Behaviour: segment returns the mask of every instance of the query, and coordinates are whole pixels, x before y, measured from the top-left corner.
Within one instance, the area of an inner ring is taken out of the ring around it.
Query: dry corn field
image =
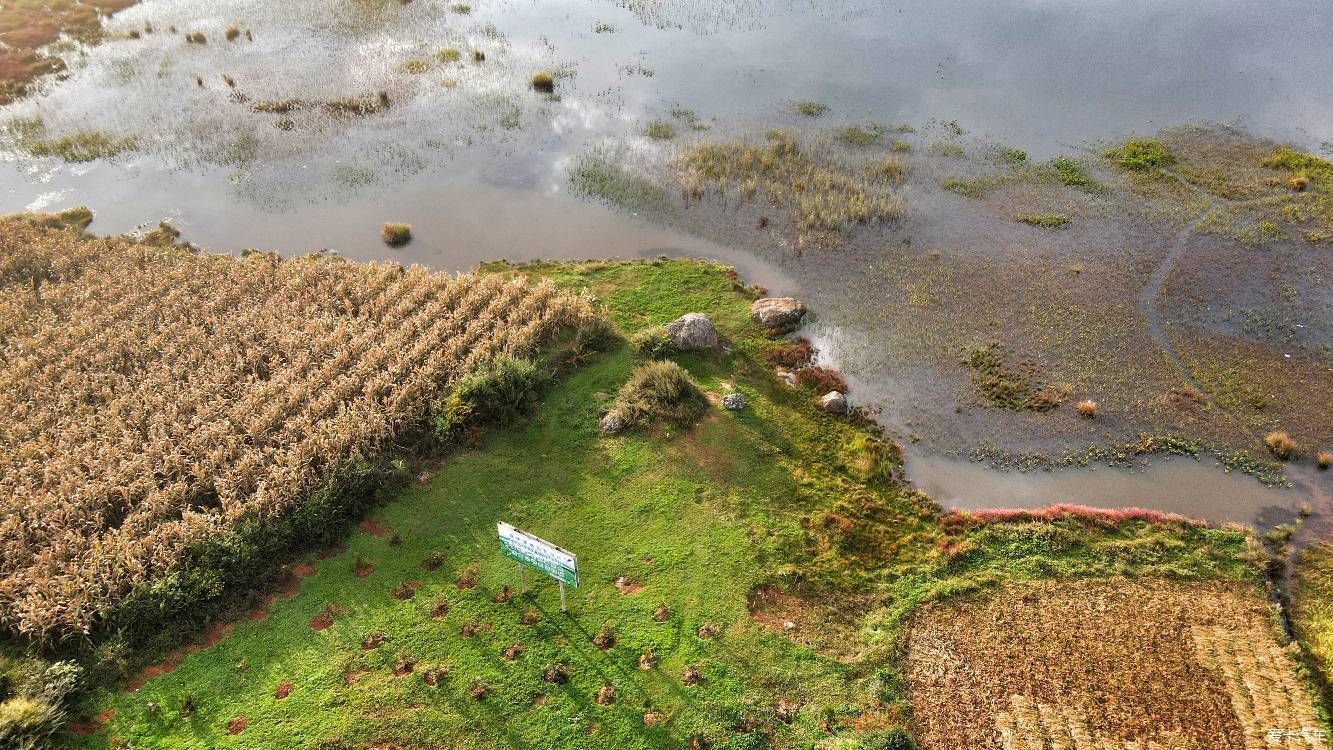
[[[280,261],[268,254],[240,258],[150,247],[119,239],[78,239],[75,235],[0,218],[0,625],[40,641],[85,632],[131,592],[171,572],[191,546],[246,519],[272,519],[326,484],[334,470],[365,457],[423,421],[450,383],[501,354],[524,356],[543,346],[562,327],[579,325],[597,314],[588,300],[552,288],[489,275],[449,275],[390,264],[358,264],[322,257]]]
[[[909,633],[906,670],[917,731],[926,750],[1328,750],[1327,735],[1293,657],[1279,643],[1268,605],[1261,595],[1238,585],[1115,581],[1082,581],[1012,585],[982,599],[927,607],[916,615]]]

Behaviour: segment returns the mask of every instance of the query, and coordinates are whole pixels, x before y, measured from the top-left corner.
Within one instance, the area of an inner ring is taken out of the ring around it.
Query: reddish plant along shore
[[[943,521],[946,527],[964,526],[972,523],[1001,523],[1048,522],[1065,519],[1105,525],[1117,525],[1134,522],[1167,525],[1186,525],[1207,526],[1204,520],[1190,518],[1179,514],[1136,507],[1107,509],[1067,503],[1062,503],[1034,509],[1012,508],[992,508],[973,510],[953,510],[944,516]]]

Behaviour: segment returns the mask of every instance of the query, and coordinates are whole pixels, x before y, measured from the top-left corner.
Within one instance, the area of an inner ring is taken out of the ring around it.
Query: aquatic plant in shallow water
[[[710,187],[722,193],[735,189],[748,199],[762,192],[764,198],[788,209],[799,236],[820,232],[842,233],[852,225],[901,219],[906,213],[906,197],[874,173],[836,159],[805,151],[793,137],[782,131],[772,131],[763,145],[744,142],[706,143],[688,149],[678,161],[678,179],[688,199],[703,198]]]

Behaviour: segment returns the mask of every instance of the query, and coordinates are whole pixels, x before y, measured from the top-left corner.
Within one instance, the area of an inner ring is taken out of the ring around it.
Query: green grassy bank
[[[625,343],[593,358],[553,385],[527,419],[444,457],[347,538],[345,549],[309,552],[297,591],[280,592],[268,610],[233,624],[214,644],[168,661],[176,667],[130,691],[124,685],[95,691],[74,708],[87,735],[66,734],[69,746],[89,748],[682,748],[909,748],[907,707],[896,666],[903,619],[922,601],[965,594],[1015,578],[1114,575],[1263,580],[1241,531],[1072,519],[984,525],[941,514],[928,500],[899,486],[897,450],[856,420],[818,413],[813,392],[789,389],[774,377],[764,355],[777,344],[749,320],[749,299],[720,266],[682,261],[492,268],[486,270],[547,275],[566,287],[591,289],[625,336],[695,310],[712,315],[729,348],[723,354],[675,356],[707,392],[743,392],[749,405],[737,413],[714,406],[695,427],[602,437],[596,427],[603,407],[642,359]],[[561,614],[554,583],[529,574],[530,594],[517,594],[518,569],[499,554],[494,525],[503,519],[578,553],[582,585],[569,591],[569,613]],[[568,680],[548,679],[555,664],[568,665]],[[607,648],[593,642],[605,628],[615,639]]]

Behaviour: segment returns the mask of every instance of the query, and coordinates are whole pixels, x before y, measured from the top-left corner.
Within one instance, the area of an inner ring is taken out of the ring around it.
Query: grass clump
[[[959,159],[963,158],[965,154],[963,147],[959,144],[950,142],[938,141],[929,144],[927,152],[933,155]]]
[[[1128,141],[1116,148],[1107,151],[1104,155],[1120,168],[1132,171],[1143,172],[1152,171],[1170,166],[1176,162],[1176,156],[1159,141],[1151,139],[1136,139]]]
[[[822,102],[806,100],[808,101],[801,101],[796,103],[796,111],[800,114],[807,117],[816,118],[826,114],[830,109],[828,105]]]
[[[670,211],[670,204],[666,191],[650,180],[630,172],[618,164],[607,154],[594,152],[581,155],[576,159],[570,171],[570,182],[572,190],[579,195],[601,199],[613,205],[636,211],[645,210],[660,214]]]
[[[966,197],[977,199],[982,198],[993,183],[989,180],[978,178],[969,179],[957,178],[948,178],[939,183],[944,190]]]
[[[997,147],[996,152],[1000,160],[1007,164],[1015,166],[1026,164],[1028,159],[1027,151],[1014,147],[1006,146],[1001,146]]]
[[[137,148],[137,140],[133,137],[124,137],[118,138],[99,131],[84,131],[52,140],[40,139],[26,141],[22,144],[32,155],[40,157],[56,156],[69,163],[81,163],[114,157]]]
[[[908,171],[907,162],[899,156],[889,155],[877,160],[868,165],[866,169],[868,175],[875,179],[882,180],[897,184],[903,182]]]
[[[384,243],[391,247],[400,247],[409,243],[412,238],[411,226],[404,223],[398,223],[390,222],[384,224],[381,229],[381,238]]]
[[[438,61],[442,63],[450,63],[460,61],[462,57],[461,51],[456,48],[450,47],[439,50],[435,56]]]
[[[669,140],[675,137],[676,133],[675,128],[670,122],[663,120],[656,120],[648,124],[645,130],[645,135],[655,140]]]
[[[554,77],[550,72],[544,71],[538,71],[532,75],[530,80],[531,86],[534,90],[543,93],[553,93],[555,88],[555,81]]]
[[[422,58],[415,58],[407,61],[403,64],[402,69],[406,72],[413,75],[420,75],[428,72],[431,68],[431,63],[428,59]]]
[[[1265,435],[1263,440],[1264,444],[1275,457],[1281,460],[1287,460],[1296,452],[1297,445],[1294,439],[1285,431],[1272,431]]]
[[[1040,174],[1064,185],[1089,192],[1100,192],[1105,189],[1089,175],[1084,165],[1079,161],[1069,157],[1057,157],[1043,164],[1038,170]]]
[[[681,158],[679,176],[682,188],[689,197],[703,198],[706,187],[715,186],[722,194],[736,189],[744,198],[752,198],[762,191],[765,199],[788,209],[797,232],[803,238],[822,233],[841,233],[853,225],[879,221],[897,221],[906,214],[906,198],[884,180],[868,175],[865,168],[806,151],[789,135],[781,131],[772,131],[762,146],[742,142],[701,144],[688,150]]]
[[[231,26],[226,31],[224,35],[227,41],[234,41],[241,36],[241,32],[239,28],[235,26]]]
[[[462,3],[454,3],[449,6],[449,10],[454,13],[462,15],[466,15],[472,13],[472,8],[470,5]]]
[[[859,125],[853,125],[837,130],[834,136],[837,140],[847,145],[857,147],[864,147],[872,145],[881,137],[884,131],[882,127],[874,125],[864,127]]]
[[[676,351],[670,334],[664,326],[650,326],[639,331],[631,336],[630,341],[633,348],[640,354],[656,359],[668,357]]]
[[[1012,366],[1007,352],[997,342],[985,346],[971,349],[963,363],[972,370],[972,379],[978,394],[984,403],[997,408],[1016,410],[1043,411],[1054,408],[1061,402],[1061,396],[1053,387],[1037,382],[1036,368],[1027,363]]]
[[[1085,399],[1078,402],[1076,409],[1079,415],[1087,419],[1092,419],[1096,418],[1099,412],[1098,403],[1090,399]]]
[[[640,428],[663,422],[682,427],[691,425],[705,413],[708,407],[708,402],[702,391],[684,368],[672,361],[654,361],[636,367],[611,404],[608,413],[616,416],[625,427]]]
[[[1069,225],[1071,221],[1069,216],[1062,214],[1054,214],[1020,213],[1013,216],[1014,221],[1045,229],[1056,229],[1063,228]]]
[[[1319,469],[1326,470],[1332,466],[1333,466],[1333,451],[1326,451],[1319,451],[1316,456],[1316,463]]]

